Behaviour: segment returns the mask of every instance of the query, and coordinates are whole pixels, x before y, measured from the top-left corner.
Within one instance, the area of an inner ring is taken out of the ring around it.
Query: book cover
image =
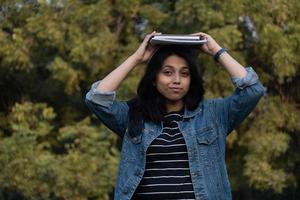
[[[207,42],[207,40],[205,39],[200,39],[200,37],[199,36],[191,35],[177,35],[167,34],[164,34],[160,35],[156,35],[151,38],[150,43],[150,44],[154,45],[161,44],[174,44],[193,45],[197,45],[202,44]]]

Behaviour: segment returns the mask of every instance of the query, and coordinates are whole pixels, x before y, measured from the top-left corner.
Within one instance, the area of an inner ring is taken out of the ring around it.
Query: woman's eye
[[[171,75],[173,73],[170,71],[164,71],[163,73],[166,75]]]
[[[182,76],[187,77],[190,75],[189,72],[182,72],[182,74],[181,72]]]

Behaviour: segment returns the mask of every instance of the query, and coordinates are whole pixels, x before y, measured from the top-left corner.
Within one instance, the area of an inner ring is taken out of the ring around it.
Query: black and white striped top
[[[144,176],[134,194],[132,200],[147,200],[151,199],[160,200],[165,199],[190,200],[195,199],[193,187],[190,174],[186,144],[182,134],[179,129],[178,124],[183,118],[182,111],[178,112],[171,112],[165,115],[163,123],[163,131],[150,145],[147,150],[146,157],[146,164]]]

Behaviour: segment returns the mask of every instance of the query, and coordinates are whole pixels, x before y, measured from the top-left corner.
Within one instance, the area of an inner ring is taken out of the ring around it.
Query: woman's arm
[[[257,75],[254,70],[250,67],[245,68],[227,53],[225,52],[220,55],[218,61],[226,70],[230,75],[233,83],[236,89],[234,90],[233,94],[227,97],[223,98],[214,99],[210,101],[213,106],[213,110],[215,117],[225,136],[233,130],[233,129],[238,127],[240,123],[244,120],[255,107],[258,102],[265,92],[265,89],[260,82]],[[209,35],[201,32],[193,35],[198,35],[203,38],[207,39],[207,43],[201,46],[202,51],[212,56],[214,56],[222,47]]]
[[[232,77],[238,78],[242,78],[246,76],[247,72],[244,67],[240,64],[226,52],[225,52],[221,54],[218,61],[226,70],[230,75]],[[221,48],[221,46],[209,35],[205,33],[201,32],[193,34],[194,35],[198,35],[202,38],[205,38],[207,41],[207,43],[203,44],[201,47],[202,51],[212,56],[214,56]]]
[[[96,89],[97,91],[102,92],[111,92],[116,90],[129,73],[136,65],[149,59],[152,55],[155,52],[156,48],[148,44],[150,39],[155,35],[159,34],[161,34],[154,31],[146,36],[141,44],[134,54],[133,54],[129,57],[119,66],[107,75],[98,85]]]
[[[154,32],[146,36],[139,48],[125,61],[118,67],[105,77],[103,80],[93,83],[91,88],[86,95],[85,101],[88,107],[100,120],[103,123],[114,132],[123,138],[126,130],[128,117],[128,113],[129,107],[127,102],[121,102],[115,101],[115,91],[128,74],[138,63],[146,61],[155,51],[154,47],[148,45],[149,40],[153,35],[158,34]]]

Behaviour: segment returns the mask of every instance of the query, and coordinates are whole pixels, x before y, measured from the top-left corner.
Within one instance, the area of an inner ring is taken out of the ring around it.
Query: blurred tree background
[[[300,0],[294,0],[159,0],[0,0],[0,199],[107,200],[112,198],[119,157],[120,140],[102,125],[90,112],[84,104],[84,96],[93,82],[100,79],[117,66],[136,49],[145,34],[154,30],[166,33],[186,34],[200,31],[209,33],[239,61],[243,64],[253,66],[267,90],[267,94],[243,124],[228,137],[227,162],[234,199],[270,199],[274,200],[289,199],[293,200],[300,199],[300,72]],[[206,98],[225,96],[230,94],[233,89],[228,74],[206,55],[200,55],[199,58],[204,74]],[[144,69],[142,65],[136,68],[118,91],[118,99],[127,100],[134,96],[136,87]]]

